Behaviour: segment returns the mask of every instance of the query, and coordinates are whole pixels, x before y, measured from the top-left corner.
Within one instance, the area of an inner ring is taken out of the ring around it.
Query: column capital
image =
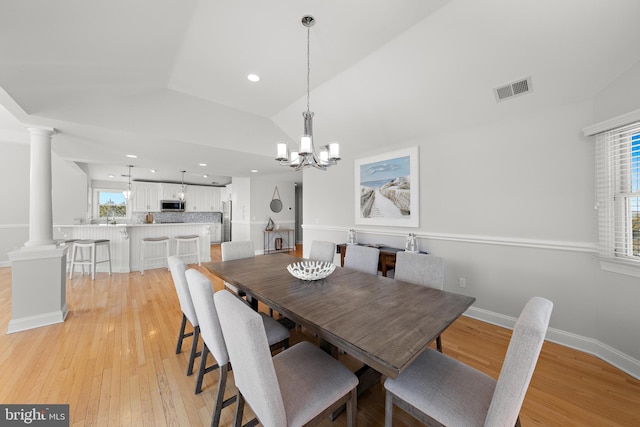
[[[57,133],[56,129],[55,128],[40,126],[35,126],[29,125],[28,124],[27,129],[31,134],[38,134],[52,136]]]

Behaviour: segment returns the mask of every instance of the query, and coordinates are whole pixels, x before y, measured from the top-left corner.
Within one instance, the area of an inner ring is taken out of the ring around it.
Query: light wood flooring
[[[203,391],[199,396],[193,393],[195,376],[185,376],[190,338],[186,340],[182,354],[175,355],[175,348],[181,313],[170,273],[164,269],[148,270],[143,277],[138,272],[126,274],[97,273],[95,281],[78,274],[67,282],[67,299],[70,312],[65,323],[9,335],[5,333],[10,318],[11,296],[11,268],[0,268],[0,404],[70,404],[71,426],[209,426],[218,372],[206,374]],[[522,426],[640,426],[640,382],[593,356],[546,341],[520,415]],[[481,370],[497,378],[511,331],[462,316],[442,336],[445,353]],[[358,399],[358,426],[382,426],[384,417],[384,390],[382,384],[377,384]],[[401,410],[395,409],[394,426],[420,425]],[[222,426],[232,425],[233,407],[222,410]],[[327,420],[322,426],[345,426],[346,422],[343,414],[334,422]],[[346,354],[340,360],[354,370],[360,365]],[[303,332],[294,330],[292,341],[314,339]],[[220,260],[219,245],[211,247],[213,261]],[[211,276],[216,291],[223,286],[219,279]],[[231,374],[228,397],[235,393]],[[252,414],[247,408],[246,417]]]

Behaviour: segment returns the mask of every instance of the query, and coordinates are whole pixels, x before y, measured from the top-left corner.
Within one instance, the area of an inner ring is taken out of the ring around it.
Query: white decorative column
[[[30,171],[29,226],[29,241],[24,244],[27,247],[56,245],[53,239],[52,194],[51,138],[54,133],[54,129],[38,128],[28,128],[30,135]]]
[[[29,240],[22,248],[8,254],[12,264],[12,311],[7,334],[63,322],[68,313],[66,298],[66,247],[58,247],[53,239],[51,140],[54,130],[43,128],[28,128],[31,136],[30,175]]]

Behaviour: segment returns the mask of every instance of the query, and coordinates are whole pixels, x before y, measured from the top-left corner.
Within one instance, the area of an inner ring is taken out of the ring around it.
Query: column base
[[[12,264],[12,311],[7,333],[12,333],[63,322],[67,316],[68,310],[66,299],[66,247],[36,246],[22,248],[8,254]]]

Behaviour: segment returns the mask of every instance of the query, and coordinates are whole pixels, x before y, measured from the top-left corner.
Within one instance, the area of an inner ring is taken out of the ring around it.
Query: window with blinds
[[[599,251],[602,258],[613,260],[624,260],[640,264],[640,122],[635,123],[600,133],[596,137],[596,184],[599,232]]]

